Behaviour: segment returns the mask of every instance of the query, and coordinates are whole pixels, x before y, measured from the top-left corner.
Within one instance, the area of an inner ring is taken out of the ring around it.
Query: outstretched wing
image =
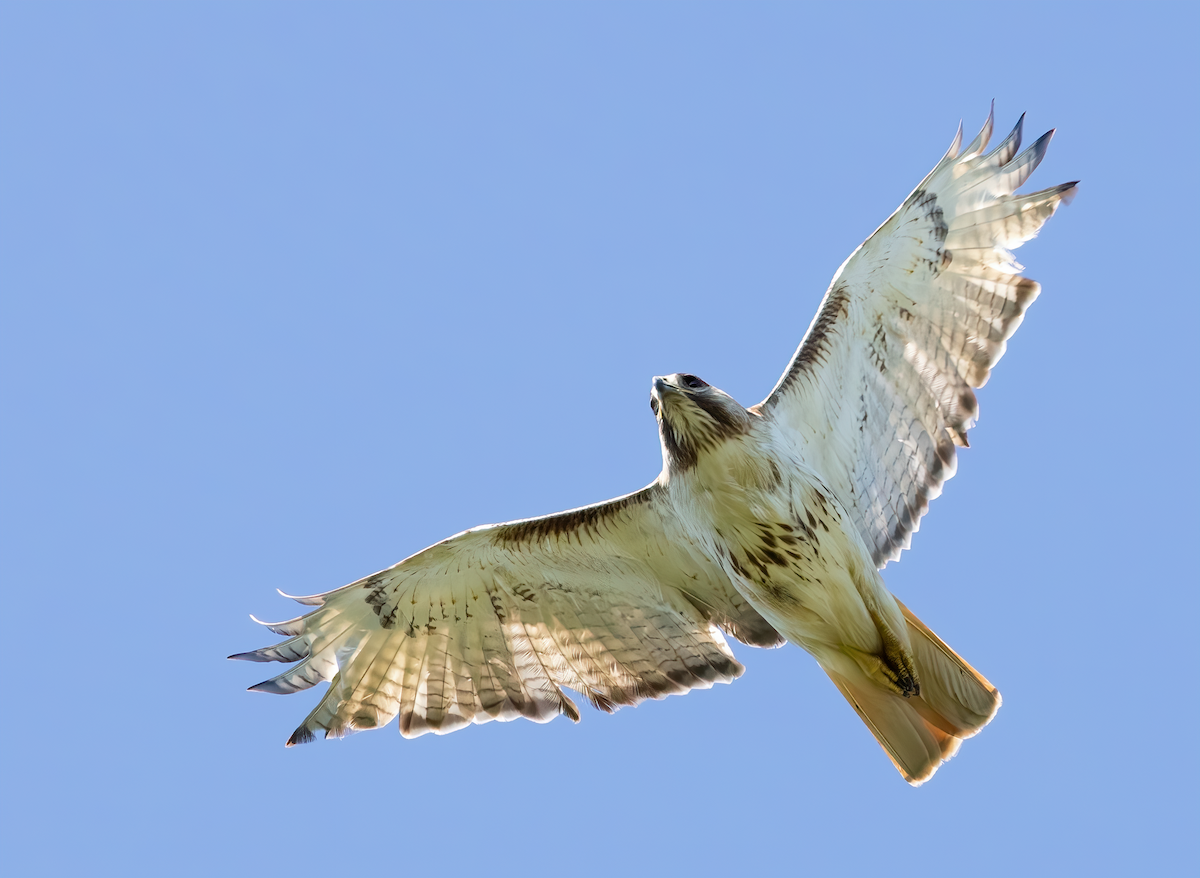
[[[329,593],[296,600],[319,608],[305,616],[266,627],[290,638],[277,645],[230,658],[296,663],[285,672],[251,689],[288,695],[329,679],[331,684],[318,706],[292,735],[288,745],[310,741],[318,729],[330,737],[382,726],[398,715],[404,736],[449,732],[469,724],[526,717],[542,723],[564,712],[577,722],[580,713],[560,687],[576,689],[602,710],[730,681],[742,673],[719,629],[754,645],[777,646],[783,639],[736,591],[721,570],[692,548],[674,519],[664,490],[655,485],[609,502],[551,516],[472,529],[438,543],[388,569]]]
[[[807,463],[826,480],[853,515],[878,567],[900,556],[929,504],[956,470],[956,445],[965,445],[978,411],[974,389],[983,386],[1040,287],[1020,274],[1009,250],[1032,238],[1061,203],[1073,194],[1074,182],[1019,197],[1013,194],[1044,158],[1053,130],[1018,155],[1023,119],[995,150],[984,153],[993,128],[991,113],[978,137],[960,153],[961,128],[946,156],[883,225],[851,255],[836,274],[816,316],[785,373],[759,409],[789,426]]]

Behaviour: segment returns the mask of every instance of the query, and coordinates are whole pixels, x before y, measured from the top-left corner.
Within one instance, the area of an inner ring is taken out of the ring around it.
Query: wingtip
[[[290,748],[299,744],[311,743],[315,739],[315,735],[312,730],[303,725],[296,729],[286,743],[284,747]]]
[[[277,588],[277,592],[283,597],[307,606],[322,606],[325,602],[326,596],[322,594],[303,596],[290,595],[282,590]]]
[[[988,116],[978,134],[963,152],[963,158],[972,158],[982,154],[991,138],[994,128],[994,106],[995,102],[993,98],[991,103]]]
[[[989,159],[993,165],[1001,167],[1005,165],[1018,153],[1023,137],[1023,128],[1025,113],[1022,113],[1014,127],[1004,139],[989,155]]]
[[[960,119],[956,133],[946,154],[947,158],[955,158],[958,154],[962,143],[963,131],[963,123]]]
[[[265,627],[273,633],[290,637],[303,633],[305,628],[303,616],[293,619],[276,622],[263,621],[250,613],[250,619],[257,624]]]
[[[1031,145],[1027,151],[1033,155],[1032,167],[1030,169],[1030,173],[1040,164],[1047,152],[1051,141],[1056,131],[1053,127],[1041,136]]]
[[[988,142],[994,129],[995,109],[995,99],[993,98],[990,103],[988,115],[982,128],[979,136],[980,142],[980,151],[986,148]]]

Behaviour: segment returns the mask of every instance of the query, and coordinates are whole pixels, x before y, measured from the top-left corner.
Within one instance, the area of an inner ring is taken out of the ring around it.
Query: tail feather
[[[920,696],[904,697],[885,690],[864,675],[854,680],[827,669],[827,673],[867,726],[908,783],[917,787],[934,775],[941,763],[953,757],[961,744],[960,738],[925,719],[915,705]]]
[[[904,697],[883,688],[863,674],[858,676],[825,668],[831,679],[854,708],[908,783],[917,786],[930,778],[942,764],[956,754],[963,740],[974,735],[993,718],[1001,703],[1000,695],[994,686],[952,650],[897,600],[904,617],[920,682],[920,695]]]
[[[897,600],[906,622],[910,641],[920,676],[921,701],[950,724],[956,736],[964,739],[971,737],[991,721],[1001,705],[1002,699],[996,687],[954,651],[916,617],[904,604]]]

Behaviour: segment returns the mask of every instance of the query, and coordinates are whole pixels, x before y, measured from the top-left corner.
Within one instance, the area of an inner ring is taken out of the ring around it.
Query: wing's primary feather
[[[1013,194],[1044,158],[1052,130],[1019,155],[1023,118],[994,151],[984,154],[992,129],[991,113],[980,134],[960,153],[961,127],[947,155],[883,225],[839,269],[791,363],[768,398],[759,407],[764,414],[783,420],[791,429],[804,460],[827,481],[851,513],[878,567],[899,557],[931,501],[956,470],[956,445],[964,445],[978,412],[974,389],[983,386],[1040,287],[1023,276],[1009,251],[1030,239],[1075,189],[1074,182],[1019,197]]]
[[[563,712],[577,721],[580,714],[560,687],[574,688],[603,710],[730,681],[742,673],[719,629],[759,646],[782,644],[781,636],[747,603],[724,574],[678,534],[658,484],[623,498],[551,516],[473,529],[435,545],[386,570],[327,594],[297,599],[318,609],[300,618],[264,625],[289,638],[282,643],[232,658],[296,663],[281,674],[251,689],[287,695],[329,679],[330,687],[316,708],[290,738],[289,745],[311,740],[318,730],[334,737],[383,725],[398,715],[404,736],[449,732],[468,724],[525,717],[544,723]]]

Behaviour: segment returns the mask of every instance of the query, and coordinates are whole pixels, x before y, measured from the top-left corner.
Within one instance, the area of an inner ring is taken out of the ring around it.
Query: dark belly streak
[[[820,587],[823,564],[820,548],[821,521],[809,515],[810,523],[797,516],[793,522],[756,522],[748,528],[742,529],[728,542],[730,567],[769,605],[792,611],[804,608],[796,586],[799,581]]]
[[[850,563],[846,571],[855,582],[866,611],[880,636],[882,648],[871,657],[853,648],[869,675],[879,674],[897,694],[907,696],[919,694],[919,684],[911,657],[874,606],[874,599],[864,592],[865,584],[859,581],[861,574],[850,559],[822,556],[821,539],[832,532],[829,521],[840,530],[842,526],[840,518],[821,492],[809,491],[809,503],[799,510],[789,503],[789,521],[758,521],[742,526],[726,538],[729,565],[742,580],[752,596],[769,608],[804,625],[821,625],[813,616],[814,609],[805,605],[805,590],[822,590],[829,564]],[[823,619],[825,625],[836,625],[833,619]]]

